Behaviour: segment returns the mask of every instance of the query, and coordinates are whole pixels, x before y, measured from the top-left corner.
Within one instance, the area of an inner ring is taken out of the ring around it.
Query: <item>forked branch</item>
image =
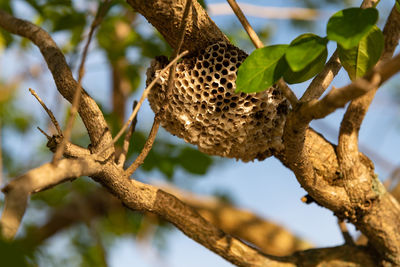
[[[74,79],[63,54],[49,34],[41,28],[27,21],[16,18],[4,11],[0,9],[0,27],[11,33],[27,38],[33,42],[40,50],[52,74],[58,90],[65,99],[72,103],[74,93],[78,87],[78,83]],[[101,111],[94,100],[83,90],[78,111],[86,127],[93,147],[93,151],[97,151],[106,144],[111,143],[111,134]]]

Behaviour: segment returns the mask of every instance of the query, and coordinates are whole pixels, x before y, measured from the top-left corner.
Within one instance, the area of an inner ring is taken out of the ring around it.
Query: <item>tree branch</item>
[[[16,34],[29,39],[38,47],[47,63],[48,67],[52,74],[58,90],[69,102],[72,102],[73,96],[78,87],[78,83],[74,79],[70,70],[67,64],[64,56],[49,34],[41,28],[27,21],[16,18],[0,9],[0,27],[11,33]],[[101,111],[93,99],[83,90],[78,111],[87,129],[92,145],[94,151],[97,151],[106,144],[110,143],[112,138],[106,122]]]
[[[103,169],[103,175],[94,178],[107,188],[112,193],[118,197],[126,206],[134,210],[143,211],[150,211],[173,224],[189,237],[223,257],[230,262],[238,266],[297,266],[305,262],[304,266],[317,259],[321,262],[325,260],[329,263],[337,262],[340,258],[335,258],[336,253],[325,253],[309,251],[300,254],[296,257],[277,257],[264,255],[233,237],[226,234],[204,219],[195,211],[189,206],[178,199],[174,196],[159,189],[153,186],[144,184],[134,180],[130,180],[121,174],[121,170],[116,169],[115,165],[107,164]],[[360,248],[353,248],[352,253],[353,257],[348,256],[344,257],[346,262],[352,262],[356,266],[375,266],[376,264],[368,255],[361,252]],[[354,255],[361,253],[366,257],[354,257]],[[340,253],[345,253],[342,249]],[[304,258],[304,254],[309,255]],[[314,259],[311,255],[315,255]]]
[[[362,122],[375,95],[378,89],[378,85],[366,94],[352,101],[347,109],[342,121],[340,129],[338,147],[339,159],[345,157],[348,159],[351,154],[354,162],[358,157],[358,135]],[[399,30],[400,15],[395,5],[383,29],[385,40],[385,49],[380,61],[377,64],[378,69],[384,70],[386,71],[381,71],[382,75],[392,75],[398,71],[400,67],[396,67],[400,62],[398,61],[389,63],[400,37],[400,28]],[[385,66],[388,63],[391,67]],[[347,164],[348,162],[343,162],[343,164]],[[385,76],[383,79],[387,79]]]
[[[140,13],[160,32],[171,47],[176,48],[178,47],[179,37],[179,26],[182,20],[184,6],[187,0],[127,0],[128,4],[132,6],[133,9]],[[197,1],[193,1],[191,13],[188,17],[188,24],[185,32],[184,41],[182,46],[182,50],[188,50],[190,54],[197,52],[211,44],[221,41],[229,42],[228,38],[224,35],[216,25],[209,17],[202,7]]]
[[[380,76],[377,72],[376,74],[370,82],[362,78],[358,79],[352,83],[342,88],[337,89],[333,87],[331,91],[323,98],[320,100],[314,100],[303,104],[299,111],[299,116],[303,116],[303,122],[309,122],[314,119],[320,119],[325,117],[333,112],[337,109],[345,106],[348,102],[369,92],[377,88],[380,84]]]
[[[325,65],[323,70],[314,78],[303,95],[300,100],[302,102],[307,102],[316,99],[320,98],[321,96],[329,86],[341,68],[341,64],[339,59],[337,49]],[[367,8],[375,6],[380,0],[364,0],[361,5],[361,8]]]
[[[161,122],[160,118],[156,115],[154,119],[152,127],[148,137],[141,152],[135,160],[128,168],[125,173],[128,177],[134,173],[140,165],[142,165],[144,161],[151,149],[154,142]]]
[[[310,101],[314,99],[318,99],[325,91],[329,86],[339,71],[341,66],[337,51],[334,52],[334,53],[325,65],[323,69],[312,81],[301,98],[300,99],[301,102],[306,102]]]
[[[227,0],[230,6],[240,21],[243,27],[249,36],[251,40],[256,48],[261,48],[264,46],[262,42],[246,18],[239,6],[236,2],[235,0]]]
[[[54,115],[50,109],[48,109],[44,102],[42,100],[33,89],[29,88],[29,90],[31,93],[37,100],[41,105],[48,115],[51,120],[51,121],[56,128],[58,135],[62,136],[62,132],[60,127]]]
[[[99,216],[102,216],[109,211],[124,211],[120,201],[103,190],[99,190],[94,193],[77,198],[75,198],[63,208],[55,211],[46,224],[40,228],[29,231],[27,236],[22,239],[34,247],[39,246],[43,241],[58,232],[74,224],[83,220],[92,220]],[[348,246],[341,246],[341,247],[314,249],[294,253],[291,257],[282,257],[264,256],[272,260],[263,265],[263,262],[241,262],[238,266],[315,266],[319,264],[324,264],[324,266],[356,266],[362,267],[377,266],[369,252],[362,247]],[[258,222],[258,217],[246,211],[236,209],[213,199],[194,198],[184,194],[179,189],[177,195],[183,200],[200,212],[201,216],[209,218],[213,218],[218,222],[217,216],[223,220],[217,223],[222,224],[226,224],[226,228],[233,229],[237,222],[228,222],[227,214],[233,215],[242,223],[250,224],[258,229],[257,233],[262,233],[256,224],[261,223],[260,227],[266,227],[265,233],[281,233],[282,229],[275,225],[271,226],[268,222]],[[242,226],[242,231],[234,231],[238,234],[243,234],[245,237],[253,235]],[[144,191],[136,190],[138,196],[148,194]],[[284,248],[288,243],[285,242],[278,244],[279,248]],[[245,250],[233,252],[239,255],[249,251]],[[166,187],[168,191],[176,193],[176,189],[171,191],[171,187]],[[88,208],[92,211],[89,215],[85,212]],[[292,249],[289,245],[285,251],[291,251]],[[252,236],[261,241],[260,236]],[[270,250],[277,251],[277,249],[269,248]],[[194,223],[190,219],[188,223]],[[265,241],[271,239],[266,237]],[[263,247],[268,247],[264,243]],[[227,254],[232,253],[227,250]]]
[[[130,141],[135,130],[137,122],[137,114],[133,119],[133,120],[124,138],[124,140],[121,153],[120,154],[118,160],[118,166],[122,168],[123,168],[126,160],[127,154],[129,149]],[[133,110],[136,107],[138,102],[135,100],[133,104]]]
[[[78,72],[78,83],[74,93],[66,124],[64,131],[63,137],[61,143],[57,148],[53,156],[52,163],[55,164],[60,158],[63,154],[65,148],[65,144],[69,141],[75,119],[77,111],[78,113],[79,104],[82,92],[82,81],[84,74],[84,67],[86,60],[89,46],[91,42],[95,29],[99,26],[109,7],[110,3],[106,0],[104,5],[99,5],[96,15],[90,27],[90,30],[88,36],[87,41],[84,47],[80,64]]]
[[[288,255],[296,251],[312,247],[309,243],[297,237],[282,227],[266,220],[246,210],[239,209],[214,197],[197,196],[192,193],[186,192],[169,185],[160,185],[160,188],[171,193],[196,210],[202,217],[227,233],[253,244],[260,248],[264,253],[268,253],[274,255]],[[89,194],[76,196],[68,203],[62,207],[54,210],[45,224],[30,230],[25,237],[22,238],[24,242],[29,243],[34,247],[38,246],[47,239],[69,227],[86,220],[94,220],[106,216],[110,213],[118,212],[123,213],[127,211],[121,204],[121,202],[103,189],[99,189]],[[90,212],[84,212],[90,209]]]
[[[359,79],[348,86],[337,90],[333,90],[320,101],[315,100],[300,106],[296,112],[288,116],[284,136],[286,152],[282,155],[278,155],[282,162],[293,170],[301,184],[318,203],[332,210],[341,219],[347,219],[354,223],[371,241],[371,245],[387,260],[395,264],[400,264],[400,238],[398,234],[400,217],[400,206],[385,190],[375,175],[373,165],[368,158],[357,152],[358,160],[354,161],[355,151],[349,157],[340,159],[336,154],[333,146],[325,148],[326,156],[322,154],[322,149],[317,142],[320,138],[309,138],[308,123],[313,119],[327,115],[344,102],[354,98],[374,89],[400,70],[400,54],[392,59],[374,68],[372,72],[363,79]],[[331,164],[322,161],[317,157],[328,158],[332,160]],[[357,178],[350,180],[346,179],[345,176]],[[330,165],[330,170],[326,170],[326,164]]]
[[[238,208],[215,197],[206,197],[200,196],[169,186],[161,185],[162,189],[173,194],[187,204],[194,208],[199,212],[201,216],[225,232],[231,235],[251,243],[258,247],[265,253],[280,256],[288,255],[296,251],[310,248],[311,244],[295,236],[286,229],[259,216],[247,210]]]
[[[257,49],[264,47],[263,43],[261,41],[256,33],[246,18],[238,4],[237,5],[236,0],[227,0],[230,6],[241,23],[246,32],[248,33],[249,37],[254,45]],[[293,107],[297,104],[298,100],[295,94],[294,93],[282,78],[277,83],[278,88],[280,89],[284,96],[288,99],[292,106]]]
[[[110,147],[112,147],[115,142],[119,139],[129,126],[132,122],[133,120],[136,116],[142,104],[147,97],[151,89],[165,72],[168,71],[171,66],[184,56],[188,54],[188,51],[185,51],[181,53],[168,64],[165,68],[161,70],[159,76],[154,79],[144,90],[140,99],[138,103],[135,107],[133,111],[127,121],[120,130],[110,143],[105,146],[99,153],[100,154],[101,154]]]
[[[3,212],[1,216],[0,222],[2,234],[6,239],[12,239],[15,235],[18,229],[27,206],[29,195],[52,187],[58,184],[78,177],[84,175],[94,175],[101,169],[101,165],[89,158],[84,159],[63,159],[55,166],[49,163],[43,165],[37,168],[31,170],[25,174],[13,180],[5,187],[2,190],[5,195],[5,203]]]

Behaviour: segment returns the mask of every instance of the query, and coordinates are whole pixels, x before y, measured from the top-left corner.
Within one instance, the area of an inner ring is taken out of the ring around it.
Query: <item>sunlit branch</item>
[[[25,174],[13,180],[5,187],[2,190],[5,195],[5,200],[4,209],[1,216],[0,222],[2,234],[6,239],[12,239],[16,234],[27,206],[29,197],[32,194],[47,189],[64,182],[78,177],[84,175],[93,175],[97,173],[101,170],[101,165],[89,158],[83,159],[62,159],[57,166],[50,163],[47,163],[41,166],[31,170]]]
[[[82,81],[84,74],[84,68],[86,60],[89,47],[95,30],[100,24],[108,9],[110,2],[106,0],[104,5],[100,5],[97,12],[96,16],[91,25],[86,44],[85,44],[78,72],[78,83],[75,91],[73,96],[72,105],[70,109],[69,114],[64,131],[62,140],[60,144],[54,154],[52,161],[53,165],[57,162],[64,153],[65,145],[69,141],[76,115],[77,115],[82,91]]]

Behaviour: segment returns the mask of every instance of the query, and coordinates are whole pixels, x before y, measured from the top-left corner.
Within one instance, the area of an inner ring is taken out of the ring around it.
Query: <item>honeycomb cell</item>
[[[149,101],[152,109],[157,114],[165,104],[164,112],[160,114],[162,118],[162,125],[166,130],[190,143],[197,145],[200,151],[213,155],[240,159],[247,162],[256,159],[261,160],[272,155],[273,151],[278,151],[282,149],[282,133],[287,114],[290,108],[288,102],[283,96],[280,91],[273,87],[257,94],[235,93],[236,85],[235,85],[237,69],[247,56],[245,53],[231,44],[221,42],[209,46],[198,54],[182,60],[177,66],[172,99],[164,97],[168,87],[168,72],[163,74],[149,94]],[[157,57],[152,63],[147,72],[147,83],[160,76],[160,72],[168,63],[167,57]]]

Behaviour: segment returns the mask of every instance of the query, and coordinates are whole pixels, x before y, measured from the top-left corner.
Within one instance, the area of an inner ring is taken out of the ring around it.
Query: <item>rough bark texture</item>
[[[164,191],[169,192],[176,196],[185,203],[197,210],[201,216],[227,233],[253,244],[260,248],[265,253],[280,256],[289,255],[297,251],[312,248],[311,244],[297,237],[282,227],[264,219],[249,211],[245,210],[239,209],[214,197],[200,197],[170,186],[160,186]],[[47,239],[71,226],[78,224],[84,221],[87,222],[109,216],[110,213],[119,213],[123,214],[128,211],[121,204],[119,200],[101,188],[86,195],[77,195],[62,207],[57,208],[51,215],[45,224],[37,228],[29,229],[28,235],[23,237],[23,241],[37,247]]]
[[[72,73],[61,51],[48,33],[39,27],[27,21],[21,20],[13,17],[0,9],[0,26],[11,33],[13,33],[29,39],[39,48],[50,70],[58,90],[62,96],[70,102],[72,102],[73,97],[78,85],[78,84],[73,77]],[[83,90],[82,93],[78,111],[88,131],[93,151],[97,151],[99,147],[110,143],[112,139],[111,134],[108,128],[107,124],[101,111],[94,100]]]
[[[162,34],[165,39],[173,48],[177,48],[179,39],[179,26],[181,22],[184,8],[186,1],[184,0],[145,0],[129,0],[127,1],[133,8],[133,9],[141,14]],[[185,31],[184,41],[181,48],[181,52],[187,50],[191,53],[199,51],[211,44],[221,41],[229,42],[227,38],[220,30],[213,21],[209,18],[207,14],[197,1],[193,1],[191,11],[188,16],[188,22]]]

